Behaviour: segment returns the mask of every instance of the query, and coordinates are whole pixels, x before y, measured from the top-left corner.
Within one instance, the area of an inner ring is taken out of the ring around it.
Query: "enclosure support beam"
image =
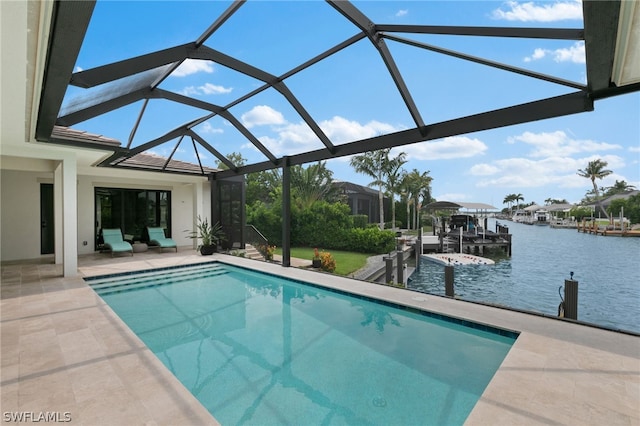
[[[282,216],[282,264],[285,268],[290,266],[290,249],[291,213],[290,178],[290,172],[289,157],[283,157],[283,162],[282,169],[283,167],[282,180],[283,189]]]

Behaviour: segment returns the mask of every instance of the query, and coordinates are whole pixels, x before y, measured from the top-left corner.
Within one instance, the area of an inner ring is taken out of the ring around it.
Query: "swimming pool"
[[[372,300],[218,262],[124,275],[91,278],[86,280],[123,321],[133,330],[167,367],[223,425],[234,424],[462,424],[465,420],[517,337],[516,333],[484,326]]]

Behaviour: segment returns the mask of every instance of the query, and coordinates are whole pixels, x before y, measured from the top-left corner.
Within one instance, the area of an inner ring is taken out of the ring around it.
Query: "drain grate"
[[[387,403],[386,399],[382,397],[377,397],[373,398],[372,402],[375,407],[386,407]]]

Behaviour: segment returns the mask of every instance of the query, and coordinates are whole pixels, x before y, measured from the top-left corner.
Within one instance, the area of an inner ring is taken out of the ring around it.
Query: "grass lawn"
[[[416,229],[410,229],[412,230],[407,230],[403,231],[403,235],[416,236],[418,235],[418,230]],[[423,235],[430,235],[432,232],[432,226],[430,225],[426,225],[422,227],[423,229]]]
[[[336,269],[334,273],[340,275],[347,276],[352,273],[365,266],[367,258],[374,254],[370,254],[333,250],[325,250],[330,252],[336,261]],[[306,247],[291,247],[291,257],[312,260],[314,253],[314,249]],[[282,255],[282,248],[279,247],[275,249],[275,254]]]

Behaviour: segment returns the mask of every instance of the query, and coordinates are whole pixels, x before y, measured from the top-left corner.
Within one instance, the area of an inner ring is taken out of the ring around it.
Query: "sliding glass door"
[[[101,232],[102,228],[119,228],[123,233],[125,239],[131,242],[147,240],[146,230],[147,226],[164,228],[166,236],[171,237],[171,191],[136,189],[101,188],[96,187],[95,192],[95,249],[98,250],[102,244]]]

